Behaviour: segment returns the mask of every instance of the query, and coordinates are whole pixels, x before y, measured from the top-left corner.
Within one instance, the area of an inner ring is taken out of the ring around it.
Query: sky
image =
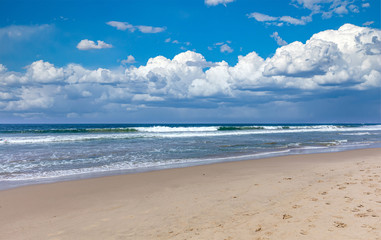
[[[381,59],[380,0],[375,0],[162,0],[0,0],[0,123],[381,123]]]

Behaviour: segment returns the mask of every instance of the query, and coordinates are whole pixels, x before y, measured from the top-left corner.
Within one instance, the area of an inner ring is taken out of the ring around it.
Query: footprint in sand
[[[364,217],[368,217],[369,215],[365,213],[359,213],[354,215],[357,217],[362,217],[360,218]]]
[[[343,228],[347,227],[347,224],[346,224],[342,222],[335,221],[334,224],[335,227],[339,228]]]
[[[303,230],[302,231],[301,229],[300,234],[305,235],[307,235],[307,231]]]
[[[347,200],[345,201],[348,202],[348,203],[354,200],[353,199],[353,198],[347,196],[343,197]]]
[[[350,211],[355,212],[359,212],[361,210],[357,208],[354,208]]]
[[[267,231],[269,232],[265,232],[265,235],[270,236],[274,233]]]
[[[374,227],[366,224],[364,224],[360,227],[365,228],[370,228],[371,230],[375,230],[378,229]]]
[[[284,214],[283,217],[283,219],[288,219],[292,218],[292,216],[287,214]]]

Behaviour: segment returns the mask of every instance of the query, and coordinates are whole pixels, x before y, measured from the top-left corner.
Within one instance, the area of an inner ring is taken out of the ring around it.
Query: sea
[[[381,147],[381,125],[373,124],[35,124],[31,125],[23,124],[0,124],[0,190],[26,185],[132,173],[191,166],[221,162],[263,158],[286,155],[343,151],[353,149]]]

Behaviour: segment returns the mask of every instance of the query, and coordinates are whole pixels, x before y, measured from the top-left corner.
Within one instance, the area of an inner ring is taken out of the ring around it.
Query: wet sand
[[[199,166],[142,173],[29,186],[0,191],[0,239],[206,239],[366,239],[381,239],[381,149],[365,149],[334,153],[298,155]]]

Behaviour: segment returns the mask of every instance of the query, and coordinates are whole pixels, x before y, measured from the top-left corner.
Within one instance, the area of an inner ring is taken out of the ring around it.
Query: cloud
[[[220,46],[220,52],[225,53],[223,52],[232,53],[233,51],[233,50],[228,44],[224,44]]]
[[[45,83],[50,83],[59,81],[63,79],[64,75],[63,68],[57,68],[52,64],[51,63],[40,60],[34,62],[30,65],[27,68],[27,75],[28,79],[30,79],[36,82]]]
[[[85,40],[81,40],[77,45],[77,48],[80,50],[87,50],[98,49],[111,48],[114,47],[110,44],[105,43],[104,41],[98,40],[96,44],[94,41],[86,39],[83,39]]]
[[[228,45],[231,44],[231,41],[227,41],[225,42],[218,42],[213,44],[213,46],[208,46],[208,50],[212,51],[213,49],[218,48],[219,48],[220,52],[222,53],[226,52],[227,53],[232,53],[234,50]]]
[[[351,12],[358,13],[360,12],[358,7],[355,5],[352,4],[347,7],[349,8]]]
[[[121,114],[128,109],[140,109],[141,103],[144,102],[144,109],[155,108],[175,109],[205,108],[216,109],[222,104],[226,106],[242,107],[249,105],[267,104],[271,106],[282,103],[283,106],[310,98],[325,98],[336,91],[357,93],[363,91],[370,92],[381,87],[381,30],[347,24],[336,30],[328,30],[317,33],[304,43],[300,42],[293,42],[278,48],[273,56],[265,59],[254,52],[239,57],[236,65],[229,65],[226,61],[208,62],[202,54],[191,51],[182,52],[171,59],[161,56],[150,58],[147,63],[138,67],[129,66],[112,69],[101,68],[89,69],[77,64],[70,64],[60,67],[42,60],[36,61],[27,66],[24,72],[15,72],[7,70],[5,65],[0,65],[0,113],[19,114],[56,114],[63,117],[72,116],[83,116],[83,114],[108,113]],[[224,46],[227,42],[213,44],[216,48]],[[280,36],[274,33],[273,37]]]
[[[280,18],[276,17],[274,17],[264,14],[256,12],[252,13],[248,15],[249,18],[253,18],[258,21],[261,22],[269,22],[276,21]]]
[[[317,14],[321,15],[322,19],[326,19],[330,18],[334,15],[342,16],[349,13],[349,11],[355,13],[360,13],[359,6],[355,5],[355,1],[343,0],[291,0],[291,5],[292,5],[298,8],[302,7],[311,11],[309,15],[298,18],[291,16],[272,16],[261,13],[255,12],[248,14],[248,18],[254,18],[256,21],[265,23],[267,25],[274,25],[280,27],[284,25],[305,25],[312,21],[312,17]],[[362,6],[364,8],[369,7],[369,3],[363,3]]]
[[[335,62],[339,61],[341,56],[336,44],[334,43],[316,39],[311,39],[305,44],[298,42],[294,42],[285,46],[278,48],[275,54],[272,58],[267,60],[263,74],[267,76],[303,77],[309,77],[321,75],[324,75]]]
[[[272,16],[261,13],[255,12],[247,15],[250,18],[254,18],[256,21],[263,22],[268,25],[283,26],[284,24],[291,25],[305,25],[312,21],[312,16],[319,14],[324,19],[330,18],[335,15],[342,16],[349,13],[349,11],[355,13],[360,13],[359,6],[355,5],[355,1],[341,0],[291,0],[291,4],[298,8],[303,8],[307,9],[311,11],[309,15],[298,18],[291,16]],[[362,5],[362,6],[367,7],[366,3]]]
[[[298,19],[288,16],[283,16],[279,18],[279,21],[294,25],[305,25],[307,23],[312,21],[312,20],[311,16],[304,16],[300,18],[302,19]]]
[[[164,31],[167,29],[164,27],[156,27],[140,25],[133,25],[126,22],[110,21],[106,23],[106,24],[111,26],[117,28],[117,30],[121,30],[124,31],[128,29],[131,32],[138,30],[142,33],[159,33]]]
[[[287,16],[275,17],[260,13],[256,12],[250,14],[248,14],[248,18],[253,18],[256,20],[260,22],[264,22],[267,24],[271,25],[282,26],[286,23],[286,24],[297,25],[304,25],[312,20],[311,16],[304,16],[299,19],[294,18],[290,16]]]
[[[151,96],[148,94],[137,94],[132,97],[132,101],[136,101],[151,102],[164,101],[164,98],[160,97]]]
[[[119,30],[126,31],[124,30],[128,29],[132,32],[135,31],[135,27],[132,25],[126,22],[110,21],[106,23],[106,24],[111,26],[117,28],[117,30]]]
[[[364,23],[363,22],[363,26],[369,26],[373,24],[375,22],[373,21],[368,21]]]
[[[135,26],[143,33],[159,33],[165,31],[165,28],[164,27],[160,27],[144,26]]]
[[[0,64],[0,73],[7,71],[7,68],[2,64]]]
[[[60,87],[56,86],[47,85],[40,87],[28,87],[30,88],[23,87],[15,94],[17,99],[16,101],[10,100],[4,110],[9,111],[19,111],[39,109],[46,109],[52,107],[54,103],[54,99],[56,94],[60,92]]]
[[[288,43],[282,39],[279,35],[278,32],[273,32],[273,34],[269,36],[272,37],[275,41],[276,39],[277,44],[280,46],[286,45]]]
[[[294,0],[291,2],[295,2],[300,5],[314,12],[318,12],[321,11],[322,5],[323,4],[332,2],[334,1],[328,0]]]
[[[359,11],[359,7],[354,4],[352,4],[356,1],[340,0],[292,0],[292,4],[297,7],[302,7],[311,10],[311,16],[317,14],[321,14],[322,17],[328,19],[326,18],[330,18],[335,14],[342,16],[340,15],[348,14],[348,8],[351,12],[358,13]]]
[[[44,24],[42,25],[34,25],[30,26],[24,25],[13,25],[0,28],[0,39],[5,38],[16,40],[22,40],[27,39],[33,36],[37,36],[39,34],[46,32],[48,32],[54,29],[54,25]]]
[[[369,3],[363,3],[362,6],[363,8],[367,8],[371,6],[370,5]]]
[[[205,0],[205,4],[209,6],[217,6],[215,5],[223,4],[225,7],[227,3],[230,3],[236,1],[234,0]]]
[[[166,43],[170,43],[178,45],[180,49],[184,51],[187,50],[187,46],[188,47],[192,44],[189,42],[182,42],[178,40],[174,39],[173,41],[171,38],[166,38],[164,42]]]
[[[122,64],[131,64],[136,63],[135,58],[131,55],[130,54],[127,58],[127,59],[121,61]]]

